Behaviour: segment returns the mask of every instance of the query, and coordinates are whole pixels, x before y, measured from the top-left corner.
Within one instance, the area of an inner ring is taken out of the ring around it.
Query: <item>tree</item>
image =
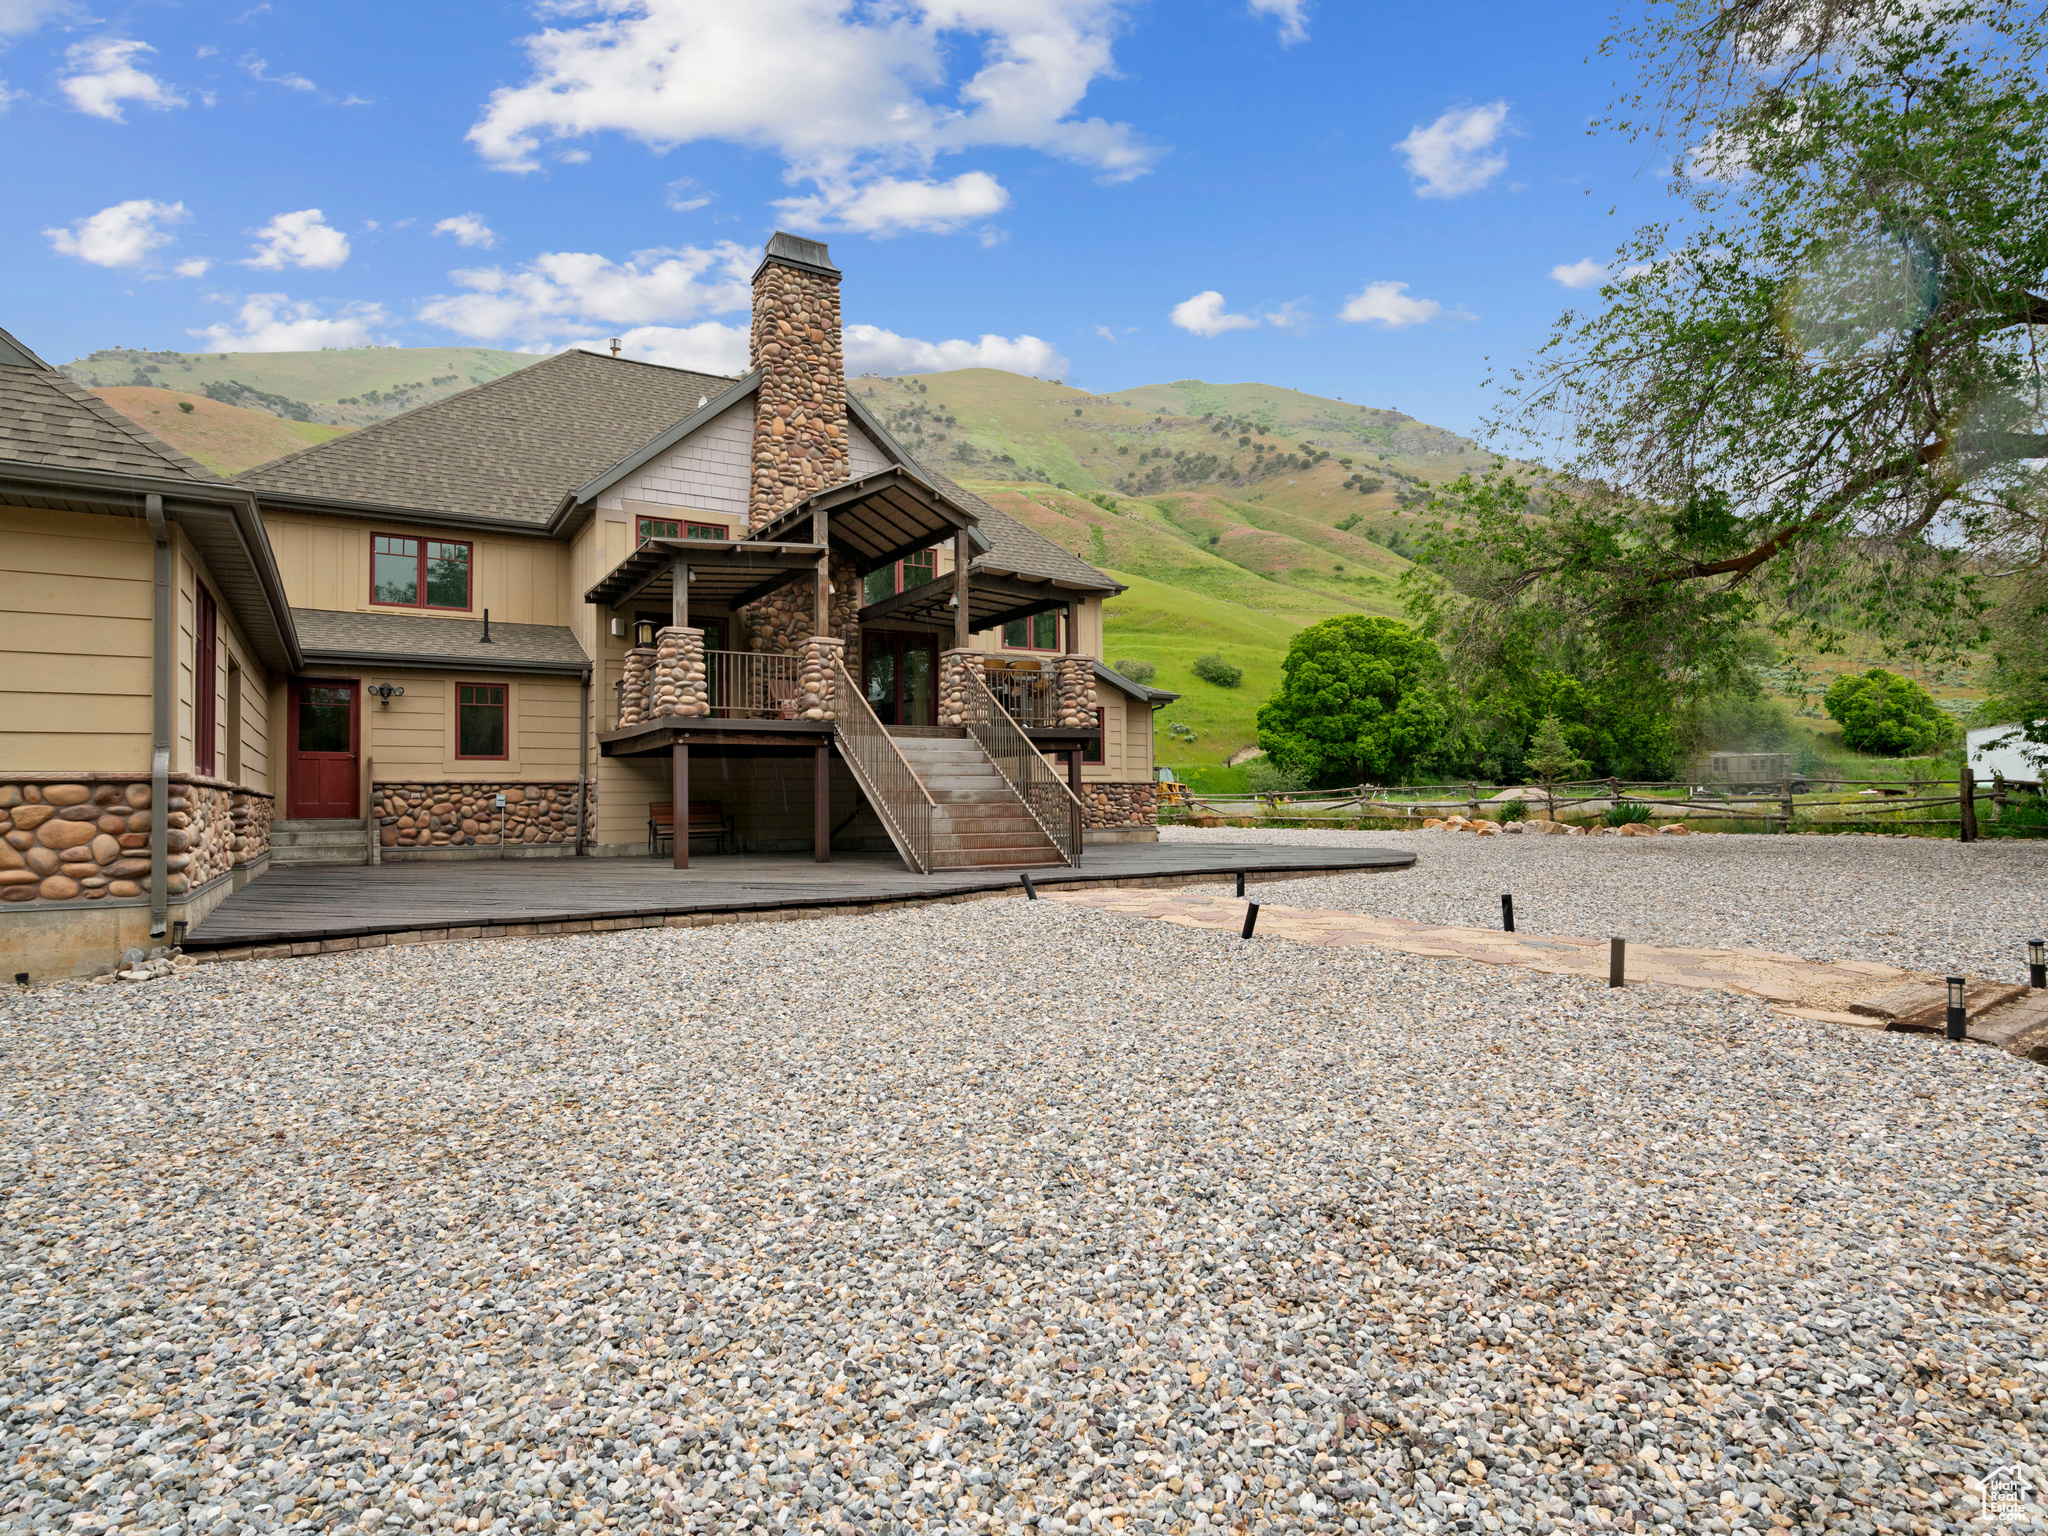
[[[1955,724],[1920,684],[1877,667],[1859,675],[1846,674],[1836,679],[1824,696],[1827,713],[1843,725],[1843,742],[1855,751],[1889,756],[1922,754],[1954,738]]]
[[[1482,553],[1497,575],[1490,605],[1520,602],[1528,586],[1560,588],[1616,642],[1666,649],[1686,666],[1711,670],[1715,648],[1756,618],[1830,642],[1851,625],[1933,656],[1982,643],[1986,572],[2048,565],[2048,500],[2033,462],[2048,454],[2048,395],[2036,357],[2048,269],[2048,106],[2040,9],[2003,0],[1664,0],[1604,49],[1636,55],[1644,84],[1618,103],[1606,124],[1671,161],[1680,214],[1639,231],[1616,255],[1596,311],[1565,315],[1535,365],[1510,380],[1496,429],[1553,446],[1560,474],[1545,487],[1545,518],[1495,523]],[[1690,635],[1684,614],[1712,621]]]
[[[1362,782],[1397,783],[1454,753],[1453,713],[1435,644],[1394,619],[1346,615],[1315,624],[1294,637],[1284,661],[1282,685],[1257,716],[1259,743],[1275,766],[1302,774],[1310,783],[1329,785]]]
[[[1572,779],[1589,765],[1575,753],[1566,737],[1563,723],[1554,714],[1546,714],[1536,730],[1525,758],[1529,772],[1542,781],[1548,783]]]

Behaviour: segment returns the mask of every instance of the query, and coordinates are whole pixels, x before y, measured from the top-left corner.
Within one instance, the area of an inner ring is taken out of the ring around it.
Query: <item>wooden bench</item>
[[[720,802],[691,800],[686,835],[692,841],[706,837],[715,838],[717,851],[738,851],[734,818],[724,813]],[[649,855],[660,855],[665,843],[672,847],[674,834],[675,812],[674,802],[657,802],[649,804]]]

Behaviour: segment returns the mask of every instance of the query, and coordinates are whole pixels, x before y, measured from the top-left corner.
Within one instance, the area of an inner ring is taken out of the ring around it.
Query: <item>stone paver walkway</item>
[[[1917,973],[1878,963],[1855,961],[1811,962],[1792,955],[1754,950],[1658,946],[1629,942],[1625,958],[1625,981],[1722,990],[1763,999],[1785,1014],[1880,1029],[1880,1021],[1845,1011],[1858,998],[1922,978]],[[1609,939],[1478,930],[1348,912],[1261,904],[1256,936],[1322,946],[1372,946],[1419,955],[1468,960],[1607,981]],[[1062,894],[1046,893],[1045,899],[1205,929],[1240,933],[1248,903],[1243,899],[1193,892],[1102,889]]]

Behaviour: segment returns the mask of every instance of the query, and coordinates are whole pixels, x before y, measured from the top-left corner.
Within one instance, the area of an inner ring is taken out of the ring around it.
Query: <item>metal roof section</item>
[[[761,271],[771,264],[781,264],[823,275],[838,278],[843,274],[830,260],[828,245],[777,230],[770,238],[765,248],[763,259],[754,271],[752,280],[758,280]]]

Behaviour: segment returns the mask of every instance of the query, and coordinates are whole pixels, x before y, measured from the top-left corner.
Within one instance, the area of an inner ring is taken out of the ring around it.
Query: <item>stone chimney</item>
[[[749,514],[751,527],[759,528],[813,493],[850,479],[839,285],[841,275],[824,244],[777,231],[753,277],[751,365],[765,373],[758,394]]]

